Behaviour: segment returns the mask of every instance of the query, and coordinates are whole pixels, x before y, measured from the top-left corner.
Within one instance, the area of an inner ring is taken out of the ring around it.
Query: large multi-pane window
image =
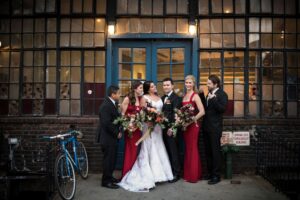
[[[233,14],[231,13],[240,14],[244,14],[246,10],[246,0],[198,0],[198,5],[199,3],[198,9],[199,7],[198,12],[200,15],[217,14]]]
[[[298,12],[296,8],[296,1],[270,0],[238,1],[216,0],[212,1],[198,0],[199,6],[198,12],[201,17],[199,19],[199,46],[200,50],[199,59],[199,77],[200,85],[206,84],[206,81],[209,74],[216,74],[221,77],[223,86],[229,97],[229,101],[226,115],[238,117],[273,117],[277,118],[288,117],[295,117],[299,116],[299,84],[300,74],[298,69],[299,29],[300,21],[293,16]],[[251,6],[246,9],[247,4]],[[246,13],[244,17],[239,16]],[[264,16],[259,15],[264,12]],[[285,13],[285,17],[281,16]],[[233,1],[234,6],[231,6]]]
[[[105,95],[105,32],[106,22],[104,16],[106,12],[106,0],[66,0],[62,1],[48,0],[35,1],[33,0],[19,0],[17,1],[2,1],[0,6],[2,18],[0,20],[0,89],[1,115],[58,115],[67,116],[92,115],[97,114],[97,110]],[[73,14],[88,14],[80,17],[73,17]],[[60,7],[60,11],[61,15],[57,12],[57,3]],[[15,15],[15,17],[11,17],[7,15]]]
[[[119,18],[118,20],[117,18],[116,29],[116,34],[133,33],[182,33],[188,33],[188,19],[182,18]]]
[[[105,36],[104,32],[105,26],[105,21],[103,18],[99,18],[95,20],[94,18],[87,18],[83,19],[79,18],[63,18],[65,19],[61,19],[61,23],[60,46],[63,47],[103,47],[105,44]]]
[[[187,15],[188,13],[188,0],[168,0],[164,1],[160,0],[117,0],[117,15],[132,15],[153,16],[163,16],[164,14],[169,15]],[[165,7],[165,12],[164,10]]]
[[[224,90],[227,92],[229,101],[228,106],[226,113],[227,116],[231,116],[240,117],[244,116],[244,95],[245,91],[244,68],[244,51],[201,51],[199,56],[200,58],[199,67],[200,81],[200,85],[205,91],[207,94],[207,87],[203,87],[207,81],[207,77],[212,74],[217,75],[222,78],[223,86]]]
[[[199,25],[200,29],[199,40],[200,48],[235,48],[240,48],[245,47],[245,18],[227,18],[225,19],[201,19]]]

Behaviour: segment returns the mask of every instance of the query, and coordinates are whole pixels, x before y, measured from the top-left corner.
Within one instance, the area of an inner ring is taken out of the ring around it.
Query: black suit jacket
[[[173,90],[173,92],[168,98],[167,102],[163,104],[162,111],[163,112],[165,117],[168,119],[169,123],[171,123],[175,121],[175,114],[174,110],[175,108],[180,109],[182,105],[181,106],[182,102],[181,96],[180,98]],[[165,100],[166,96],[163,96],[162,99],[163,103]]]
[[[118,140],[117,135],[118,137],[119,130],[119,126],[114,124],[113,123],[113,122],[116,118],[120,116],[120,113],[119,113],[117,108],[113,103],[108,97],[106,97],[100,107],[99,112],[99,119],[100,125],[99,123],[98,140],[97,138],[98,142],[102,145],[116,145]]]
[[[215,92],[216,97],[209,99],[208,104],[207,106],[207,98],[205,98],[203,93],[200,93],[200,97],[202,101],[203,105],[205,109],[205,114],[203,120],[203,130],[209,132],[215,132],[220,134],[222,133],[223,125],[223,115],[226,110],[227,106],[228,98],[227,94],[220,88]]]

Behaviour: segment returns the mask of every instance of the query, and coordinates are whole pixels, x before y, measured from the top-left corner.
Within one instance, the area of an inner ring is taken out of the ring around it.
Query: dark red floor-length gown
[[[184,173],[183,178],[185,181],[194,183],[201,179],[202,175],[202,172],[201,163],[199,151],[198,144],[200,125],[199,123],[193,123],[187,127],[183,134],[185,144],[184,165]],[[192,104],[195,109],[195,115],[196,115],[198,111],[196,103],[193,100],[192,102],[193,96],[197,93],[193,93],[190,98],[190,100],[186,102],[182,102],[183,106],[187,104]]]

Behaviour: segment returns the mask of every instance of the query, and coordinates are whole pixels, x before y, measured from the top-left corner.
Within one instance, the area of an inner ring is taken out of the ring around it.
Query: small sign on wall
[[[230,144],[236,145],[239,146],[249,146],[250,144],[250,135],[249,131],[237,131],[233,132],[229,131],[225,131],[222,133],[221,144],[221,145]]]

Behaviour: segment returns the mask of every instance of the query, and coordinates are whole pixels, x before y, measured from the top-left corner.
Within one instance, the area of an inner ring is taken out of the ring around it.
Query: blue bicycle
[[[58,139],[59,141],[60,151],[56,159],[54,167],[54,171],[55,185],[57,186],[59,194],[63,199],[68,200],[73,199],[76,189],[76,184],[75,169],[83,179],[87,179],[88,175],[88,160],[87,153],[85,147],[82,142],[81,142],[76,139],[82,137],[82,133],[78,131],[73,130],[66,133],[53,136],[47,136],[43,138],[47,140],[51,140]],[[70,153],[68,148],[69,143],[74,151]]]

